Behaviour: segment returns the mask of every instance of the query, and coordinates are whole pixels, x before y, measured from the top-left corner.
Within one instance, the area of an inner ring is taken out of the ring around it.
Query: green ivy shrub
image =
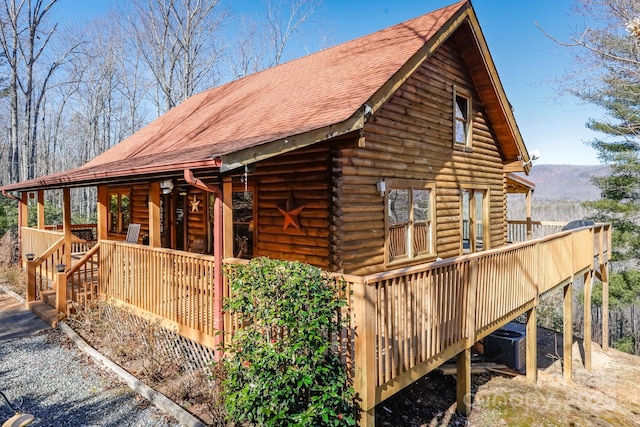
[[[230,266],[227,271],[232,296],[225,302],[225,310],[238,316],[244,327],[236,332],[229,347],[225,349],[226,355],[225,362],[226,368],[223,392],[229,420],[241,424],[245,423],[258,426],[332,426],[355,425],[356,404],[346,367],[331,340],[331,335],[341,330],[347,320],[339,316],[341,307],[346,306],[346,300],[338,297],[345,284],[330,277],[317,268],[303,263],[282,261],[265,258],[255,258],[247,264]]]

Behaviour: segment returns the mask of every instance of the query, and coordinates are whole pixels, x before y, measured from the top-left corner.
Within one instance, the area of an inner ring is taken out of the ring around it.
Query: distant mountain
[[[596,176],[603,176],[607,174],[609,167],[604,165],[535,165],[531,170],[529,175],[524,177],[536,184],[533,196],[533,201],[552,200],[574,201],[597,200],[600,196],[600,190],[592,184],[591,177]]]

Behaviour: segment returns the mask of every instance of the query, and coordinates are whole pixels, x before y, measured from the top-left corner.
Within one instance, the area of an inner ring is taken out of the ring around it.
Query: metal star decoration
[[[285,210],[278,206],[277,208],[284,217],[283,230],[284,232],[288,227],[290,225],[294,226],[297,230],[301,231],[301,227],[300,225],[298,216],[305,206],[303,205],[294,207],[294,201],[292,192],[290,192],[286,203]]]
[[[195,193],[193,196],[193,200],[191,200],[189,201],[191,208],[191,212],[199,212],[199,208],[200,200],[197,200]]]

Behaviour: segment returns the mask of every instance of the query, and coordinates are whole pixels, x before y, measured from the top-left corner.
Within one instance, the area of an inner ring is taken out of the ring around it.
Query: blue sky
[[[535,22],[557,38],[566,40],[568,33],[577,26],[577,19],[569,14],[570,0],[471,0],[503,85],[514,110],[517,122],[529,151],[539,150],[542,156],[537,164],[599,164],[595,151],[583,142],[593,139],[596,135],[584,126],[588,119],[601,117],[602,113],[596,108],[560,92],[554,80],[560,79],[571,64],[568,48],[560,47],[550,40],[536,27]],[[325,0],[314,19],[320,22],[334,44],[349,40],[426,13],[454,2],[454,0],[372,0],[365,2],[346,0]],[[58,11],[68,19],[87,19],[104,14],[113,0],[59,0]],[[261,6],[261,0],[225,0],[235,13],[255,13]]]

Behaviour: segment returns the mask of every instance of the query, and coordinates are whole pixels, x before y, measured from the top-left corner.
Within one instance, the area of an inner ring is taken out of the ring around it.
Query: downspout
[[[219,360],[222,353],[223,332],[224,326],[222,313],[223,309],[222,299],[223,291],[222,265],[223,249],[223,215],[222,190],[217,186],[210,185],[195,177],[193,173],[190,169],[184,169],[184,175],[185,181],[190,185],[215,195],[214,208],[214,294],[215,298],[214,303],[214,327],[216,334],[214,338],[214,342],[216,346],[215,359]]]

